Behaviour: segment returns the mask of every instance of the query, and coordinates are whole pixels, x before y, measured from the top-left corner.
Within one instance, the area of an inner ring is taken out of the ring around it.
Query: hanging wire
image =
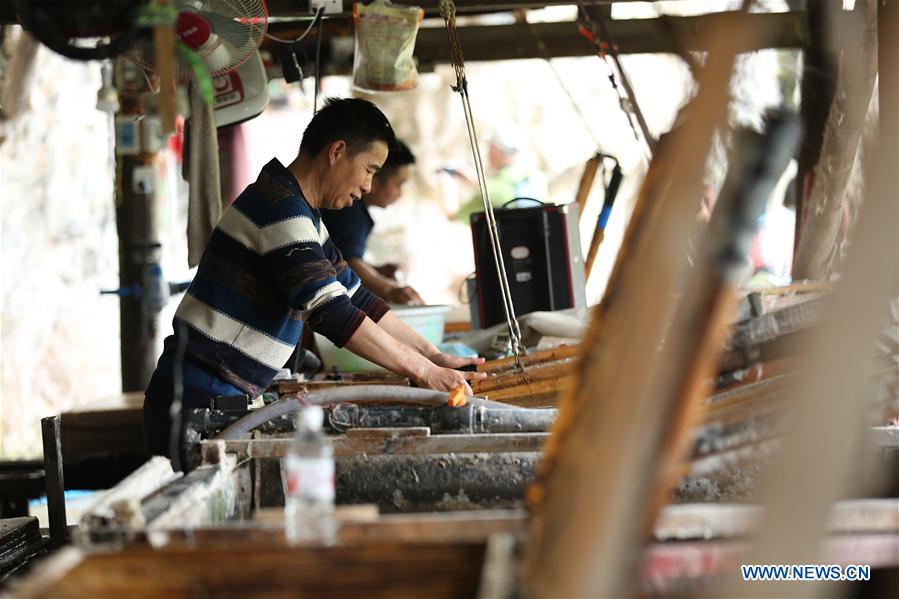
[[[492,204],[489,198],[485,175],[468,94],[462,49],[456,30],[455,7],[453,0],[440,0],[439,8],[446,25],[451,53],[451,59],[456,78],[456,85],[451,88],[460,94],[462,101],[470,145],[472,150],[478,182],[488,223],[488,231],[502,294],[504,311],[509,331],[510,345],[518,367],[524,369],[521,357],[524,350],[521,345],[521,332],[516,318],[506,271],[500,245],[497,227]]]
[[[313,113],[316,113],[318,109],[318,97],[321,85],[321,53],[322,29],[322,20],[318,19],[315,59],[315,71],[314,88],[313,109]]]
[[[319,7],[314,16],[313,19],[302,34],[298,37],[294,39],[286,39],[275,36],[265,31],[265,37],[274,41],[286,44],[292,44],[303,40],[321,19],[325,7]]]
[[[619,58],[615,45],[611,42],[603,20],[599,17],[595,24],[582,0],[577,0],[582,23],[580,32],[593,43],[599,56],[603,61],[609,72],[609,82],[618,95],[620,107],[626,115],[635,138],[639,141],[641,137],[638,127],[642,133],[642,139],[646,145],[647,156],[651,159],[655,140],[649,130]],[[624,91],[619,87],[615,71],[608,57],[607,51],[611,53],[621,79]]]
[[[596,147],[600,147],[600,143],[598,138],[576,99],[552,61],[552,57],[546,45],[543,41],[537,34],[532,24],[528,22],[525,11],[516,11],[516,17],[519,21],[526,29],[534,42],[541,57],[546,63],[562,89],[577,116]]]

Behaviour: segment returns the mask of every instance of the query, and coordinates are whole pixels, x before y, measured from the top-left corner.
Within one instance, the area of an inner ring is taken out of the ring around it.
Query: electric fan
[[[218,77],[235,69],[245,62],[260,46],[266,30],[268,18],[267,9],[263,0],[169,0],[168,4],[179,12],[176,28],[176,39],[197,52],[212,77]],[[128,58],[146,70],[156,72],[153,45],[147,41],[135,46]],[[188,81],[194,78],[192,67],[185,61],[179,58],[176,65],[176,78],[181,81]]]

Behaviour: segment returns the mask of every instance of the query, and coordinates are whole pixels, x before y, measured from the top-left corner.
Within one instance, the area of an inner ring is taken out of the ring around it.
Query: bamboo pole
[[[525,356],[521,356],[521,364],[528,366],[579,356],[581,351],[581,344],[575,344],[553,348],[531,351]],[[476,366],[478,372],[496,373],[517,368],[517,363],[514,357],[508,357],[495,360],[490,360]]]
[[[586,203],[594,182],[598,167],[602,159],[601,154],[596,154],[587,161],[578,186],[576,196],[576,200],[582,219],[585,212]]]
[[[713,33],[710,46],[715,48],[699,80],[699,92],[688,109],[691,118],[665,142],[660,142],[633,214],[606,294],[584,342],[585,353],[578,369],[577,381],[566,394],[534,487],[528,492],[534,511],[531,542],[524,557],[525,591],[535,596],[624,596],[635,591],[637,566],[643,539],[642,518],[648,487],[653,475],[654,448],[663,428],[659,410],[649,393],[648,375],[657,365],[657,350],[672,312],[671,300],[686,262],[681,248],[694,223],[701,178],[714,129],[725,121],[728,88],[735,55],[749,33],[731,21]]]

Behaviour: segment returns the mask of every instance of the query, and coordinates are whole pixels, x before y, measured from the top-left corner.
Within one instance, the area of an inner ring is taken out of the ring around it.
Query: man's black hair
[[[375,175],[383,179],[392,176],[400,167],[415,163],[415,157],[407,145],[401,141],[397,139],[394,145],[390,146],[388,156],[380,171]]]
[[[336,141],[343,140],[346,144],[349,155],[354,155],[378,141],[386,143],[388,147],[396,146],[396,137],[386,116],[372,103],[366,100],[349,98],[328,98],[324,105],[315,115],[304,131],[299,152],[313,158]]]

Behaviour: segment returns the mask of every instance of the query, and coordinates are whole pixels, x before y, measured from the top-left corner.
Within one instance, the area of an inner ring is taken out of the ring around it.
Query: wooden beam
[[[615,39],[620,54],[659,53],[676,53],[681,49],[689,51],[705,51],[709,49],[703,41],[711,30],[719,28],[731,15],[723,13],[687,17],[665,17],[665,25],[658,19],[611,20],[607,23],[610,36]],[[471,26],[458,28],[459,38],[465,50],[465,61],[499,60],[542,57],[542,53],[536,41],[520,24],[491,26]],[[805,11],[782,13],[756,13],[741,17],[739,28],[760,32],[752,41],[743,44],[736,50],[745,52],[768,48],[802,48],[808,44],[808,28]],[[552,57],[595,56],[595,47],[578,32],[577,22],[573,22],[537,23],[530,25],[536,37],[544,43]],[[416,43],[415,54],[421,63],[449,63],[450,55],[445,28],[421,28]]]
[[[408,455],[464,453],[513,452],[529,452],[540,451],[548,435],[547,433],[533,433],[515,434],[502,434],[476,435],[433,435],[426,437],[407,437],[387,438],[338,436],[330,438],[334,451],[335,457],[345,457],[364,454],[373,456],[382,455]],[[226,441],[226,451],[253,458],[264,458],[283,457],[287,455],[294,439],[291,438],[261,439]]]
[[[473,393],[477,396],[486,396],[495,400],[494,392],[513,386],[524,385],[529,385],[537,382],[567,377],[574,373],[575,365],[574,357],[527,368],[524,372],[510,371],[495,375],[489,375],[486,379],[471,381]]]
[[[453,0],[458,15],[484,13],[507,12],[519,9],[535,9],[549,6],[566,5],[572,4],[572,0],[551,0],[540,2],[529,0],[518,1],[510,0]],[[266,4],[271,17],[309,17],[315,12],[310,9],[308,0],[268,0]],[[421,7],[427,17],[439,17],[439,0],[395,0],[393,4],[417,6]],[[585,0],[584,4],[591,5],[610,4],[615,1],[623,0]],[[351,10],[352,2],[344,0],[343,4],[345,9],[339,16],[352,16]]]
[[[553,57],[595,56],[595,47],[578,32],[576,21],[528,24],[528,30],[520,24],[481,26],[463,26],[458,28],[459,38],[465,50],[465,61],[485,61],[536,58],[542,58],[547,54]],[[607,26],[610,36],[614,39],[620,54],[665,53],[681,54],[686,51],[708,51],[703,41],[710,30],[720,27],[730,13],[716,13],[704,15],[655,19],[609,20]],[[784,13],[757,13],[742,16],[739,27],[759,31],[760,35],[740,47],[737,51],[746,52],[767,48],[805,48],[809,42],[807,16],[804,10]],[[422,70],[432,65],[450,63],[450,54],[445,27],[427,27],[419,30],[414,53]],[[287,26],[283,24],[272,24],[271,30],[283,38],[299,35],[305,27],[304,22]],[[330,67],[334,74],[347,74],[352,67],[351,61],[347,64],[335,64]],[[335,31],[334,36],[343,37],[349,33]]]

